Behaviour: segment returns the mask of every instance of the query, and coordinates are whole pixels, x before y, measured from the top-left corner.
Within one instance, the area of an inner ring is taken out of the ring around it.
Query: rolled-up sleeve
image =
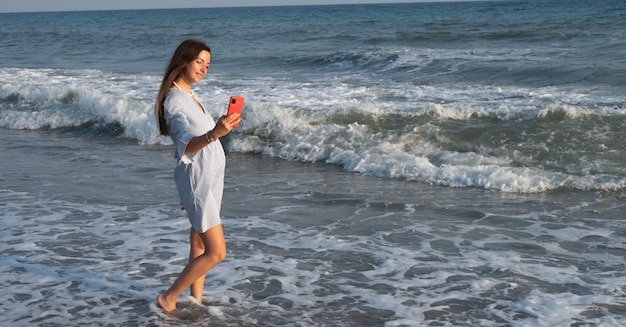
[[[185,155],[185,151],[187,146],[190,141],[194,136],[191,132],[191,130],[188,119],[182,111],[177,111],[171,115],[167,121],[170,135],[174,143],[176,151],[176,157],[178,158],[186,164],[190,163],[192,158],[188,155]]]
[[[175,157],[179,160],[186,164],[190,164],[192,157],[185,155],[185,150],[188,144],[193,137],[192,130],[189,119],[184,108],[184,104],[180,100],[175,93],[169,93],[163,105],[164,109],[164,117],[169,130],[169,135],[175,146]]]

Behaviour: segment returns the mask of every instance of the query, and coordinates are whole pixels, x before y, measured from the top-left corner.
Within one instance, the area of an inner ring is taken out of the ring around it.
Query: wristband
[[[205,137],[208,142],[208,144],[213,143],[215,140],[215,138],[211,137],[209,137],[208,133],[209,133],[208,131],[205,135]]]

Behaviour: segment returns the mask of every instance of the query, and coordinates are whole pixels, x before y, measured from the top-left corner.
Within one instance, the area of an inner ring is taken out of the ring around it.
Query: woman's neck
[[[190,88],[190,85],[183,80],[182,79],[178,79],[174,81],[173,82],[174,86],[182,91],[191,95],[193,95],[193,93]]]

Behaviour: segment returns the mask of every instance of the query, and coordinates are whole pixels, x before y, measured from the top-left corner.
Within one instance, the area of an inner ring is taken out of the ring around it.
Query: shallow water
[[[211,44],[213,61],[206,79],[193,90],[215,118],[225,113],[229,95],[240,95],[246,98],[241,127],[231,134],[229,150],[300,161],[333,163],[348,172],[455,187],[476,187],[514,193],[536,193],[558,190],[623,192],[626,184],[624,118],[626,114],[625,3],[617,0],[593,1],[505,1],[336,6],[306,6],[164,10],[0,14],[0,128],[73,130],[91,136],[120,136],[146,144],[169,144],[169,139],[159,136],[151,112],[162,73],[173,50],[183,38],[197,37]]]
[[[13,160],[3,161],[1,203],[2,290],[11,300],[0,305],[4,319],[15,325],[95,324],[249,326],[253,325],[352,326],[486,325],[491,326],[568,326],[583,322],[591,325],[616,326],[626,321],[624,257],[626,253],[623,195],[581,192],[559,192],[534,195],[516,195],[478,189],[455,189],[346,173],[333,165],[300,163],[233,153],[229,154],[223,218],[229,257],[208,274],[203,305],[196,304],[184,295],[174,316],[162,315],[153,302],[156,295],[172,282],[186,262],[188,222],[179,210],[171,176],[171,148],[137,146],[124,140],[106,139],[86,141],[66,133],[2,131],[2,153],[13,153]]]
[[[625,216],[624,77],[624,1],[490,2],[99,12],[0,14],[0,223],[0,289],[6,297],[0,304],[0,316],[12,326],[103,325],[156,326],[620,326],[626,324]],[[246,96],[242,125],[223,141],[228,152],[223,218],[228,258],[208,274],[202,304],[183,296],[173,317],[161,313],[153,299],[173,281],[187,261],[189,224],[180,210],[172,177],[174,158],[169,140],[158,135],[151,112],[161,72],[177,43],[191,36],[209,41],[214,55],[207,79],[193,90],[214,117],[224,114],[229,95]]]

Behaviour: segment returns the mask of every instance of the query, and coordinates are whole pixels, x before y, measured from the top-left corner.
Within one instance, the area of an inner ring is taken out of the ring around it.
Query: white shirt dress
[[[193,154],[185,155],[184,152],[190,140],[196,136],[201,136],[215,127],[215,121],[207,112],[200,109],[195,103],[192,96],[181,90],[172,88],[169,91],[163,104],[164,116],[169,130],[169,134],[175,146],[175,157],[177,161],[174,175],[176,185],[180,200],[187,213],[188,218],[193,228],[198,232],[203,233],[207,230],[221,223],[220,212],[223,193],[225,162],[225,155],[220,141],[215,141]]]

